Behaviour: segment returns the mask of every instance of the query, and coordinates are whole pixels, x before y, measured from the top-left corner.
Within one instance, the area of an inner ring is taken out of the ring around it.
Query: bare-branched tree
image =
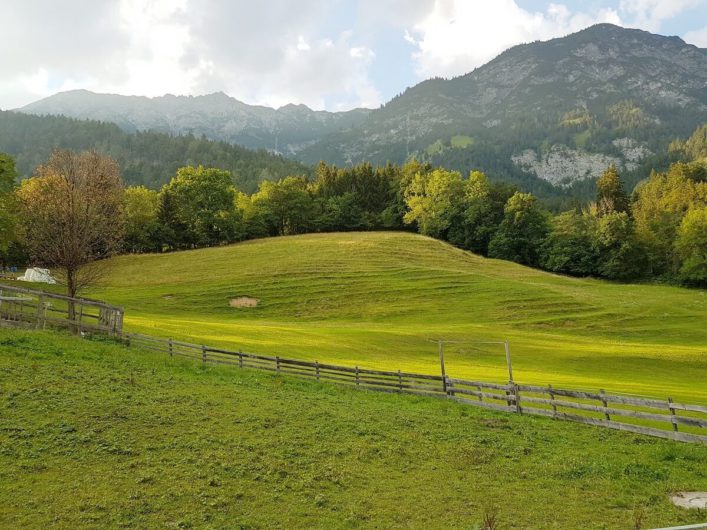
[[[118,165],[113,159],[94,152],[75,152],[64,150],[56,150],[45,165],[40,166],[33,177],[24,181],[18,191],[21,207],[21,217],[23,240],[32,258],[37,264],[57,269],[67,287],[67,294],[73,298],[84,288],[95,283],[103,272],[100,260],[110,256],[120,249],[124,228],[123,201],[123,186]]]

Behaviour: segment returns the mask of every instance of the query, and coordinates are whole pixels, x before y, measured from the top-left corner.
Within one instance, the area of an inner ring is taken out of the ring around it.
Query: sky
[[[433,76],[450,77],[467,73],[515,44],[563,36],[602,21],[682,38],[687,42],[707,49],[707,0],[569,0],[553,2],[542,0],[65,0],[0,0],[4,34],[0,52],[0,110],[17,108],[60,91],[83,88],[97,92],[155,97],[166,94],[199,95],[221,91],[247,103],[277,107],[290,103],[304,103],[312,108],[339,111],[361,106],[375,108],[416,83]]]

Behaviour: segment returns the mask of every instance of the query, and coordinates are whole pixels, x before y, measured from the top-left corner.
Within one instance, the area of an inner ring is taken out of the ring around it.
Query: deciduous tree
[[[542,254],[542,265],[545,269],[555,272],[579,276],[589,276],[597,273],[598,261],[598,253],[594,242],[596,218],[588,213],[583,213],[572,210],[558,215],[552,219],[552,227],[549,235],[543,245]]]
[[[504,259],[531,266],[538,266],[541,246],[548,232],[548,214],[540,209],[535,198],[532,194],[517,192],[509,198],[504,209],[504,217],[489,245],[489,257]]]
[[[707,287],[707,206],[690,209],[682,220],[675,244],[676,252],[681,262],[679,277],[682,282],[688,285],[703,287]]]
[[[142,186],[132,186],[125,189],[125,232],[124,249],[129,252],[156,252],[161,250],[160,224],[158,218],[160,203],[160,197],[158,192]]]
[[[159,219],[171,235],[167,242],[171,247],[181,249],[211,246],[237,241],[243,237],[242,219],[235,205],[236,192],[229,172],[222,169],[186,166],[178,169],[175,177],[162,189]]]
[[[68,295],[73,297],[83,289],[96,281],[103,269],[95,263],[119,251],[122,243],[124,227],[123,186],[117,162],[94,152],[77,152],[57,150],[50,157],[47,163],[39,167],[33,177],[24,181],[17,192],[20,201],[23,241],[32,259],[35,263],[58,269],[66,283]]]
[[[417,223],[420,233],[437,238],[445,238],[450,227],[452,220],[459,212],[463,203],[464,187],[461,175],[457,172],[440,169],[436,169],[428,173],[417,172],[405,190],[405,200],[408,210],[404,217],[404,221],[409,224]]]
[[[313,227],[315,214],[313,199],[309,191],[307,180],[303,177],[290,176],[275,182],[265,181],[261,183],[259,191],[252,196],[252,204],[259,209],[271,235],[289,235],[307,232]]]

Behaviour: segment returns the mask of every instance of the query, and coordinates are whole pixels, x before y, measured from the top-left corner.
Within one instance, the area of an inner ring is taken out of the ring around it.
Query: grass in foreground
[[[477,340],[506,339],[511,341],[516,379],[523,382],[631,393],[707,403],[707,337],[707,292],[655,285],[630,285],[558,276],[503,261],[486,259],[422,236],[400,233],[348,233],[307,235],[252,241],[232,246],[161,255],[122,256],[111,261],[108,279],[89,295],[125,306],[127,329],[265,354],[387,369],[439,374],[436,346],[429,339]],[[501,346],[464,344],[448,347],[447,368],[451,376],[498,381],[507,379]],[[230,308],[229,299],[245,295],[261,300],[256,308]]]
[[[636,517],[644,517],[644,528],[701,522],[700,514],[672,507],[667,495],[678,490],[707,490],[707,448],[544,419],[497,414],[442,400],[374,393],[292,380],[229,367],[215,367],[99,342],[82,341],[65,335],[0,330],[0,527],[5,528],[454,528],[477,529],[485,513],[498,509],[500,528],[555,529],[633,529]]]

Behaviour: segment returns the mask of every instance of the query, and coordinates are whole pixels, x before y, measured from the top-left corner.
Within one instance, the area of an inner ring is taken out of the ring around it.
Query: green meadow
[[[429,238],[413,234],[380,232],[319,234],[254,240],[230,246],[158,255],[126,255],[109,260],[107,278],[87,295],[126,307],[126,330],[258,353],[368,367],[439,374],[436,339],[459,341],[446,347],[447,372],[453,376],[495,381],[508,379],[502,346],[479,342],[509,340],[516,381],[639,394],[707,403],[707,295],[705,291],[658,285],[623,284],[559,276],[507,262],[483,258]],[[231,307],[230,301],[241,296],[259,300],[257,307]]]
[[[57,333],[0,330],[0,529],[166,528],[171,529],[343,528],[482,529],[485,518],[496,517],[495,528],[576,530],[652,528],[702,522],[705,514],[673,507],[668,497],[677,491],[707,490],[707,446],[685,444],[548,419],[491,412],[446,400],[369,392],[230,367],[215,366],[134,349],[104,341],[89,341]]]

